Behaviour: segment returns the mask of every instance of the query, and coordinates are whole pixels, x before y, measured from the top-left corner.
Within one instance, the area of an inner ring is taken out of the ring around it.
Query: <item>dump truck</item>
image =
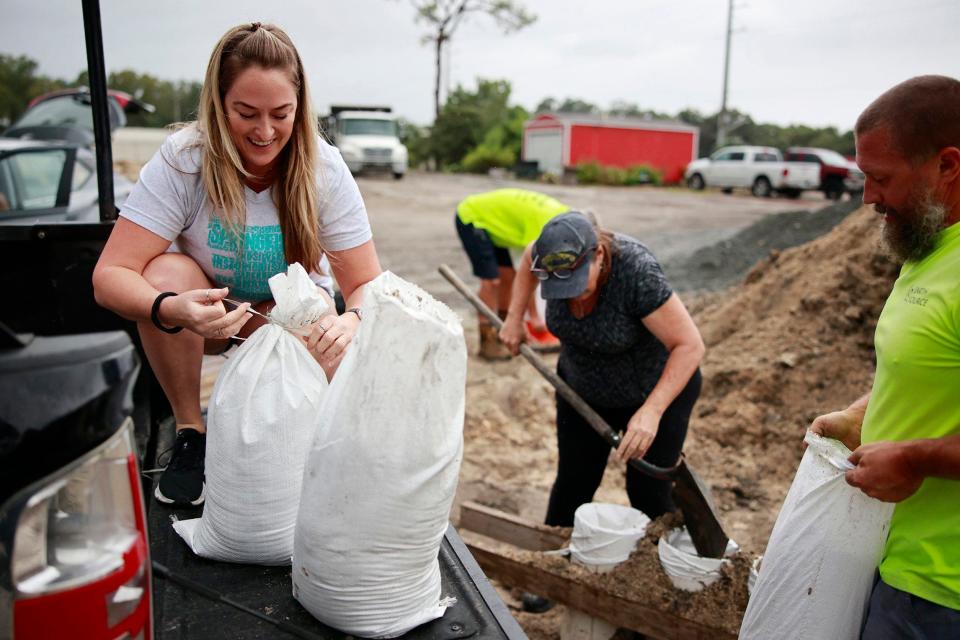
[[[399,123],[388,106],[333,105],[329,115],[323,119],[321,126],[332,142],[340,151],[350,171],[355,174],[370,171],[390,172],[395,179],[402,179],[407,170],[408,160],[408,150],[400,141]]]

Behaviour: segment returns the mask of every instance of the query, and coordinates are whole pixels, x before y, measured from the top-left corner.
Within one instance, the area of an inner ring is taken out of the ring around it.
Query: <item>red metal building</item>
[[[682,182],[684,169],[689,162],[697,158],[700,128],[682,123],[631,118],[613,118],[580,114],[540,114],[524,124],[522,156],[523,161],[538,161],[540,171],[562,174],[564,169],[576,167],[580,163],[594,161],[602,165],[626,168],[632,165],[647,164],[660,169],[665,183]]]

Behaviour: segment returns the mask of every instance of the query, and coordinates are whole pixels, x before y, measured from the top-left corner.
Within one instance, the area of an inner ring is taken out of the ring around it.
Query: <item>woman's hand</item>
[[[513,355],[519,354],[519,345],[526,340],[526,332],[521,315],[510,313],[504,321],[499,334],[500,341],[505,344]]]
[[[181,326],[207,339],[226,339],[236,335],[251,317],[247,312],[251,303],[245,302],[229,312],[222,301],[229,293],[229,288],[191,290],[177,295],[168,297],[163,300],[158,311],[158,316],[164,326],[170,327]]]
[[[335,366],[341,361],[359,326],[361,320],[354,312],[347,312],[339,316],[330,314],[322,317],[312,327],[311,333],[304,338],[305,343],[313,356],[322,366]]]
[[[658,432],[661,414],[653,409],[647,408],[645,404],[631,417],[616,453],[619,460],[624,463],[634,458],[642,458],[650,448]]]

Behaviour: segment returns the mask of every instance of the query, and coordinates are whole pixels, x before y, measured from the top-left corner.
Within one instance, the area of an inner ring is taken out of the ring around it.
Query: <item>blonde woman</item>
[[[358,328],[363,286],[381,272],[362,197],[339,153],[319,138],[301,59],[289,37],[276,26],[254,23],[231,28],[218,42],[208,63],[197,120],[171,135],[142,171],[139,181],[124,206],[94,273],[95,296],[101,305],[138,324],[144,351],[171,405],[177,425],[177,438],[170,460],[155,493],[157,500],[180,507],[203,503],[205,432],[199,401],[201,356],[225,350],[232,336],[245,337],[263,322],[246,312],[249,307],[264,312],[272,306],[267,279],[297,261],[306,267],[319,287],[324,284],[320,258],[327,256],[349,311],[321,318],[305,343],[326,371],[333,371]],[[227,298],[244,301],[238,308],[223,302]]]

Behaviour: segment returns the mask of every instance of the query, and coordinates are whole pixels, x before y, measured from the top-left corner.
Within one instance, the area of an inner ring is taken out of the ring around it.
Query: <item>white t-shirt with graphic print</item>
[[[258,193],[245,186],[246,218],[242,255],[238,255],[236,238],[211,214],[212,206],[200,175],[202,148],[196,145],[199,135],[192,126],[168,136],[159,150],[141,171],[139,180],[121,208],[120,215],[171,242],[171,250],[183,253],[195,259],[209,279],[219,286],[230,287],[230,298],[255,302],[271,298],[267,279],[286,270],[282,233],[271,187]],[[316,174],[319,187],[320,242],[326,251],[339,251],[356,247],[371,239],[372,234],[361,194],[338,150],[319,138]],[[332,294],[332,280],[329,275],[329,266],[324,257],[320,265],[314,265],[310,275],[313,280]]]

